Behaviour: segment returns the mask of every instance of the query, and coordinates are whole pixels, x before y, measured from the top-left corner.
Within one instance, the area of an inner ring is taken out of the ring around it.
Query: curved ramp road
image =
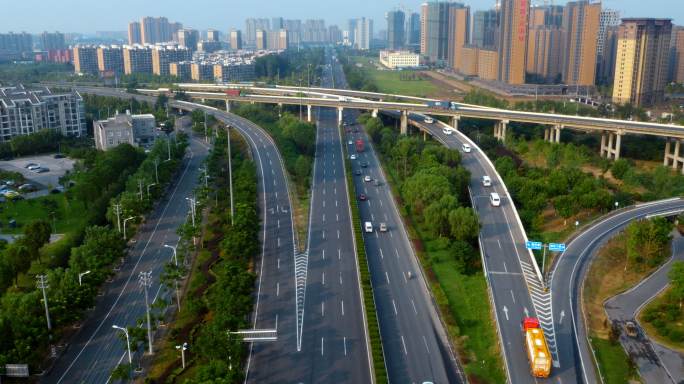
[[[372,222],[373,233],[363,233],[382,339],[389,381],[393,383],[466,383],[462,369],[454,363],[455,357],[433,301],[395,203],[374,150],[362,126],[354,125],[359,131],[346,133],[342,144],[347,146],[349,154],[356,154],[359,159],[350,161],[352,171],[361,171],[361,176],[354,176],[354,185],[357,195],[366,194],[367,200],[358,202],[361,223]],[[333,61],[335,86],[346,87],[344,75],[338,63]],[[355,121],[359,112],[355,110],[344,110],[345,121]],[[363,152],[356,152],[356,140],[363,140],[365,148]],[[373,182],[362,181],[367,176],[380,180],[380,186],[374,186]],[[379,225],[382,221],[388,225],[388,232],[379,232]],[[413,276],[410,280],[406,277],[410,270]],[[348,145],[349,139],[354,144]]]
[[[664,291],[670,285],[667,276],[673,263],[679,261],[684,261],[684,239],[676,230],[672,233],[674,237],[672,243],[672,255],[664,265],[631,289],[615,296],[604,303],[604,307],[608,316],[613,323],[617,323],[623,330],[628,320],[638,324],[636,320],[639,312],[654,298]],[[677,352],[666,348],[650,341],[641,329],[638,329],[637,338],[628,337],[626,332],[621,333],[619,340],[626,351],[633,355],[639,367],[639,373],[646,383],[653,384],[673,382],[678,383],[684,380],[684,373],[682,369],[682,356]],[[670,358],[673,354],[680,360],[672,362]],[[663,354],[660,350],[670,351]]]
[[[642,204],[625,209],[604,218],[597,222],[592,224],[573,239],[566,247],[566,251],[560,255],[549,275],[553,302],[553,313],[559,348],[567,352],[561,355],[561,366],[566,365],[576,364],[579,379],[586,383],[595,383],[599,382],[592,358],[592,352],[588,344],[584,319],[580,306],[582,285],[594,254],[606,243],[632,221],[642,219],[648,215],[661,214],[678,209],[684,209],[684,200],[678,199],[670,199],[661,201]]]

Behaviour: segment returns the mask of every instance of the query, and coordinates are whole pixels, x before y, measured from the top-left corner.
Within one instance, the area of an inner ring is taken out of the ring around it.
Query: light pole
[[[46,291],[49,287],[48,283],[47,276],[43,275],[38,275],[35,277],[39,279],[37,286],[39,286],[37,287],[43,290],[43,294],[45,306],[47,323],[48,329],[51,330],[51,324],[48,306],[48,302],[47,298]]]
[[[98,120],[101,120],[101,111],[104,109],[100,109],[98,112]]]
[[[130,345],[129,336],[127,329],[120,327],[116,325],[113,325],[112,328],[121,330],[125,332],[127,342],[128,350],[129,364],[132,364],[131,351]]]
[[[193,227],[195,226],[195,208],[196,202],[195,198],[186,198],[186,200],[188,200],[190,204],[191,208],[192,219]]]
[[[150,193],[149,190],[150,187],[157,184],[158,183],[151,183],[153,184],[149,184],[147,187],[147,191],[148,197]]]
[[[181,346],[177,346],[175,347],[177,350],[180,349],[182,353],[182,368],[185,369],[185,352],[187,349],[187,343],[185,343]]]
[[[174,284],[177,297],[178,306],[179,312],[181,307],[180,302],[180,293],[178,289],[178,281],[179,280],[175,279]],[[174,255],[175,265],[177,268],[178,264],[176,248],[175,246],[167,245],[165,243],[164,247],[167,247],[172,249]]]
[[[56,225],[55,212],[52,212],[53,220],[53,228],[55,235],[56,233]]]
[[[82,284],[82,276],[83,276],[90,273],[92,271],[86,271],[86,272],[79,274],[79,286],[83,285]]]
[[[204,174],[205,182],[205,187],[208,187],[208,182],[207,177],[208,179],[207,170],[207,166],[205,163],[204,168],[200,168],[200,170],[202,170]]]
[[[125,219],[123,224],[124,228],[123,235],[124,233],[124,241],[126,238],[126,221],[127,221],[134,218],[135,217],[130,217],[126,219]]]
[[[154,354],[153,347],[153,335],[151,327],[150,307],[148,301],[148,288],[152,283],[152,271],[148,272],[140,272],[140,284],[144,287],[145,293],[145,301],[147,313],[148,338],[149,342],[149,350],[150,354]]]
[[[177,251],[175,246],[173,246],[165,244],[164,247],[171,248],[173,251],[175,263],[176,267],[178,264],[177,255]]]
[[[155,182],[158,183],[158,171],[159,159],[160,158],[156,157],[153,162],[155,166]]]

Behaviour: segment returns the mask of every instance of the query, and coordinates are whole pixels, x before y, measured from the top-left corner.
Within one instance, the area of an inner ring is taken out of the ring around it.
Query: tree
[[[458,242],[469,241],[477,237],[482,226],[482,224],[479,220],[479,214],[469,207],[460,207],[449,212],[449,222],[451,226],[451,233],[453,238]]]
[[[626,360],[628,374],[630,377],[637,373],[638,369],[638,366],[636,361],[632,353],[628,351],[627,355]]]
[[[31,255],[29,250],[24,246],[16,244],[9,244],[2,254],[2,263],[6,266],[8,273],[15,279],[15,288],[18,288],[18,274],[28,272],[31,265]]]
[[[554,207],[559,215],[565,219],[564,225],[567,225],[567,219],[571,217],[576,214],[579,210],[574,200],[571,196],[567,195],[563,195],[556,198],[553,203]]]
[[[553,170],[549,175],[547,180],[548,184],[548,191],[551,197],[559,196],[568,192],[569,186],[566,175],[560,170]]]
[[[630,166],[626,159],[622,158],[615,161],[611,167],[611,173],[615,179],[619,180],[623,180],[622,179],[631,167]]]
[[[111,383],[118,380],[119,382],[133,379],[131,375],[132,368],[132,364],[118,364],[115,369],[110,372],[109,382]]]
[[[681,303],[684,299],[684,262],[679,261],[672,264],[671,269],[667,276],[670,282],[672,288],[671,292]]]
[[[619,339],[622,330],[621,329],[618,323],[612,323],[609,329],[609,341],[612,346],[614,346]]]
[[[45,220],[39,220],[32,220],[27,223],[24,228],[24,236],[22,240],[23,245],[27,247],[31,253],[33,258],[37,258],[40,264],[42,264],[39,250],[46,244],[50,243],[50,237],[52,230],[51,224]]]
[[[311,160],[301,155],[297,159],[295,166],[295,172],[297,177],[297,181],[301,183],[310,175],[312,167]]]
[[[452,186],[446,178],[442,176],[431,174],[424,170],[417,173],[413,176],[407,179],[402,186],[403,196],[413,210],[419,202],[424,206],[428,206],[439,199],[443,196],[451,193]]]

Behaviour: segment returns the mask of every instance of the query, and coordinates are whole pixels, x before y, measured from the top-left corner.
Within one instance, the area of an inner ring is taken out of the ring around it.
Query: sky
[[[245,18],[260,18],[282,17],[286,19],[324,19],[327,26],[335,24],[344,29],[346,19],[365,17],[374,20],[374,32],[386,28],[385,13],[402,5],[401,0],[190,0],[32,0],[10,1],[1,0],[0,13],[0,33],[27,31],[35,35],[45,30],[52,32],[93,34],[97,31],[125,31],[129,21],[136,21],[145,16],[165,16],[171,21],[179,21],[186,27],[198,29],[215,29],[226,31],[235,28],[245,30]],[[604,8],[623,10],[623,17],[643,17],[672,18],[675,24],[684,25],[684,7],[681,0],[605,0]],[[493,8],[496,0],[471,0],[463,2],[473,11]],[[419,12],[422,1],[405,1],[403,4],[405,11]],[[557,0],[554,4],[565,4],[567,0]],[[532,4],[543,5],[542,1],[532,0]]]

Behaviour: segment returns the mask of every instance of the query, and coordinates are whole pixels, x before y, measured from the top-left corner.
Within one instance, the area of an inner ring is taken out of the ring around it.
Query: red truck
[[[357,140],[356,143],[356,148],[358,152],[360,152],[364,151],[364,146],[362,141],[361,140]]]
[[[226,90],[226,94],[230,96],[240,96],[240,90]]]

